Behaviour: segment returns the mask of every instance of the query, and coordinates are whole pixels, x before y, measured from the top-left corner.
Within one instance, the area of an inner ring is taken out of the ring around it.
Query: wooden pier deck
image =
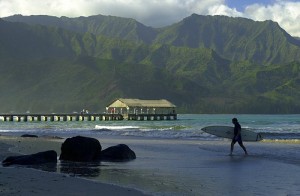
[[[132,120],[139,121],[148,120],[177,120],[177,114],[117,114],[95,113],[86,114],[74,113],[70,113],[60,114],[56,113],[50,114],[33,114],[28,113],[24,114],[0,114],[0,121],[9,122],[22,122],[45,121],[52,121],[50,122],[59,121],[109,121]]]

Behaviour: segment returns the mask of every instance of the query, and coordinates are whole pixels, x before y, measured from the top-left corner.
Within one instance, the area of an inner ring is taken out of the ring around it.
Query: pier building
[[[106,107],[106,113],[109,114],[120,114],[122,115],[124,119],[131,120],[145,120],[143,119],[150,120],[177,120],[176,106],[167,100],[163,99],[157,100],[150,100],[132,99],[128,99],[120,98],[114,101]]]

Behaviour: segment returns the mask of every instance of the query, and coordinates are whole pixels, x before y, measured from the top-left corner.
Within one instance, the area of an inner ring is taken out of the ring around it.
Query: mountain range
[[[166,98],[178,106],[178,111],[186,113],[299,113],[300,109],[300,40],[291,36],[276,23],[272,21],[258,22],[243,18],[234,18],[223,16],[203,16],[194,14],[179,22],[162,28],[154,28],[146,26],[132,19],[101,15],[74,18],[46,16],[28,16],[16,15],[0,19],[0,90],[1,112],[65,112],[78,111],[85,108],[93,112],[102,112],[107,104],[119,97],[129,98],[156,99]]]

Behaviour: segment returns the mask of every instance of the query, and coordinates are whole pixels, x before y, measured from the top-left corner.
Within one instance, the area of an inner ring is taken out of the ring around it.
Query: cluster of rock
[[[110,147],[102,151],[102,146],[98,140],[94,138],[85,137],[81,136],[76,136],[65,140],[61,147],[61,152],[59,160],[63,161],[82,162],[91,162],[108,161],[119,162],[132,160],[137,158],[135,152],[131,150],[128,146],[124,144],[120,144],[115,146]],[[29,155],[15,156],[11,156],[2,161],[2,166],[7,166],[16,164],[19,165],[33,165],[49,163],[57,163],[57,155],[56,151],[51,150]]]

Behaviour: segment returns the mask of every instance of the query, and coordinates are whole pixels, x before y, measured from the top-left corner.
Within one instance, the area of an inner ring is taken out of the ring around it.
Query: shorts
[[[235,135],[232,139],[232,143],[235,143],[233,144],[237,143],[235,142],[242,143],[242,139],[240,134],[236,139]]]

